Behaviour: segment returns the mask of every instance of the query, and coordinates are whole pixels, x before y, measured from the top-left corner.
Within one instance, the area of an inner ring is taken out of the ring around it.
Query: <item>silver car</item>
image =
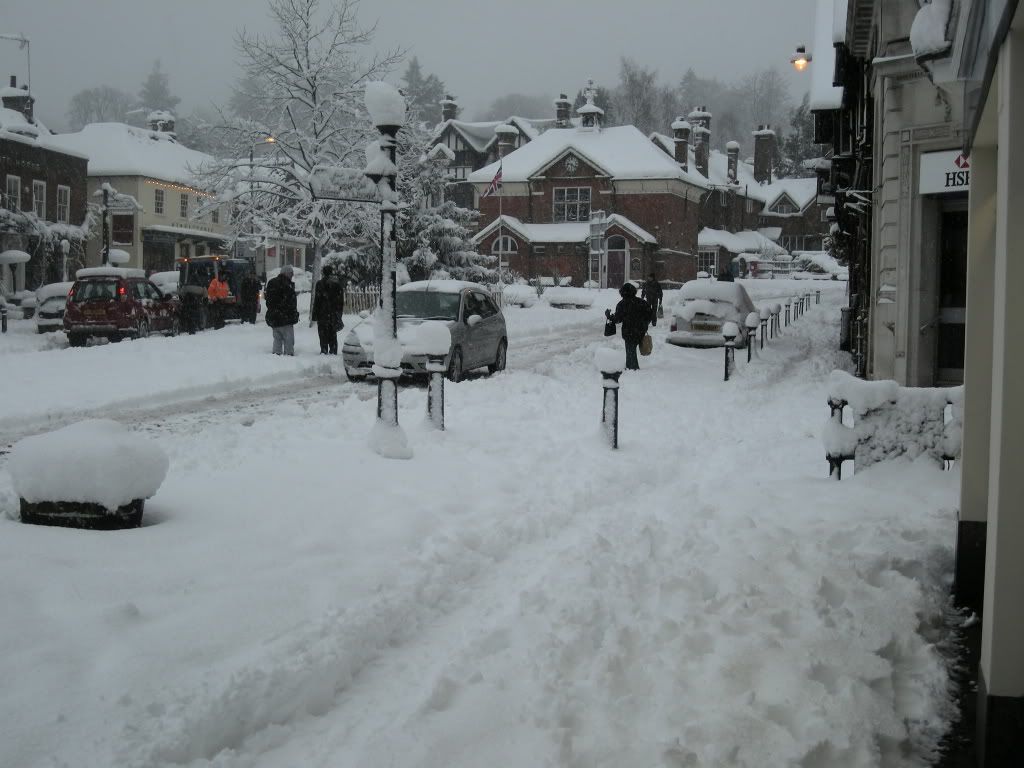
[[[679,302],[674,308],[670,331],[666,338],[667,343],[682,346],[705,347],[724,346],[725,340],[722,334],[723,325],[730,321],[736,323],[740,333],[735,343],[737,347],[745,347],[747,342],[746,317],[756,309],[744,287],[740,283],[698,279],[684,284],[680,291]]]
[[[459,382],[467,371],[486,366],[491,374],[505,369],[508,342],[504,316],[485,288],[479,284],[452,280],[429,280],[409,283],[399,287],[396,296],[399,342],[411,342],[414,329],[427,320],[445,321],[451,333],[451,346],[445,361],[450,381]],[[350,378],[364,378],[370,374],[373,363],[373,328],[370,322],[361,322],[352,329],[343,342],[342,355],[346,371]],[[426,356],[406,351],[402,360],[403,373],[409,375],[426,375]]]

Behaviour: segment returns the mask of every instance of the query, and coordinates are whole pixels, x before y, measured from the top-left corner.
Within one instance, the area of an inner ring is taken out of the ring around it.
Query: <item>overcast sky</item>
[[[664,82],[676,81],[689,66],[702,75],[733,81],[754,70],[778,64],[790,79],[795,99],[807,89],[809,74],[796,75],[787,64],[795,45],[810,42],[815,0],[516,0],[498,3],[492,0],[362,0],[359,17],[366,26],[377,22],[377,47],[401,46],[418,56],[425,72],[438,74],[459,101],[469,119],[496,97],[514,92],[555,96],[561,91],[573,94],[590,78],[609,87],[617,81],[619,58],[624,55],[657,69]],[[56,128],[64,127],[64,114],[71,95],[84,88],[107,84],[136,92],[155,59],[160,59],[185,114],[197,106],[226,100],[237,73],[234,33],[241,26],[264,31],[268,26],[264,0],[0,0],[0,33],[23,33],[31,39],[33,89],[39,118]],[[27,59],[16,43],[0,41],[0,72],[5,86],[10,73],[25,81]]]

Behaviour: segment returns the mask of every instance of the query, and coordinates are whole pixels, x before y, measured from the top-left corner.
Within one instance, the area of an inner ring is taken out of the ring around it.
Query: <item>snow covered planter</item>
[[[828,402],[833,413],[822,434],[831,476],[840,479],[842,461],[854,459],[856,471],[879,462],[899,457],[914,459],[920,456],[928,456],[946,468],[961,455],[963,387],[947,388],[902,388],[894,381],[864,381],[838,370],[829,375]],[[853,418],[853,427],[843,425],[843,408],[850,406]]]
[[[545,291],[543,295],[549,305],[556,308],[569,308],[586,309],[592,306],[594,299],[593,293],[586,289],[566,287],[555,287]]]
[[[21,520],[25,523],[99,529],[114,529],[140,526],[145,500],[155,495],[166,476],[169,465],[168,458],[158,446],[111,420],[85,420],[52,432],[23,439],[14,446],[8,466],[14,489],[20,498]]]

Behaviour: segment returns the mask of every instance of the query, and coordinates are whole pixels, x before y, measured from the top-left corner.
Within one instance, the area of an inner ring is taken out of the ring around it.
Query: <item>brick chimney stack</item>
[[[691,124],[680,116],[671,124],[674,141],[674,159],[680,166],[683,171],[688,171],[688,152],[690,140],[691,128]]]
[[[501,124],[495,127],[498,144],[498,157],[503,158],[515,149],[515,143],[518,136],[518,131],[514,126],[507,124]]]
[[[4,108],[10,109],[21,113],[29,123],[34,123],[34,99],[28,91],[27,86],[23,86],[19,89],[17,85],[17,79],[15,75],[10,75],[10,87],[5,89],[0,89],[0,99]]]
[[[767,125],[761,125],[753,132],[754,140],[754,178],[759,184],[772,183],[772,164],[776,146],[776,133]]]
[[[567,128],[571,126],[570,119],[572,103],[564,92],[554,102],[556,113],[555,128]]]
[[[442,122],[457,119],[458,111],[458,105],[453,96],[447,95],[440,103],[442,110]]]
[[[726,144],[728,166],[727,164],[728,181],[731,183],[738,183],[738,160],[740,145],[736,141],[731,141]]]
[[[175,117],[173,113],[165,110],[156,110],[149,113],[147,120],[150,130],[156,132],[175,133]]]
[[[711,137],[711,113],[707,112],[706,107],[702,106],[690,112],[687,118],[692,127],[692,139],[694,143],[696,169],[707,179],[709,174],[709,160]]]

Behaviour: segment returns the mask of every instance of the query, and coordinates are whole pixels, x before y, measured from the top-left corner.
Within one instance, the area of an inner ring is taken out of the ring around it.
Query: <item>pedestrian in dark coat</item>
[[[259,297],[261,285],[259,281],[253,272],[247,272],[242,278],[239,289],[241,306],[241,318],[243,323],[247,322],[255,324],[259,309]]]
[[[293,267],[286,265],[281,268],[279,274],[268,282],[266,288],[266,302],[267,306],[266,321],[273,331],[273,354],[294,356],[294,326],[299,320],[296,291],[292,282]]]
[[[719,272],[717,276],[717,280],[723,282],[735,282],[734,277],[730,269],[726,269]]]
[[[340,278],[334,274],[331,265],[322,268],[322,278],[317,281],[314,291],[312,319],[317,322],[321,354],[337,355],[338,347],[337,334],[343,328],[344,286]]]
[[[663,291],[653,272],[652,272],[642,286],[641,297],[650,305],[651,311],[651,324],[656,325],[659,309],[661,305],[663,297]]]
[[[645,301],[637,297],[636,287],[630,283],[626,283],[619,290],[621,298],[613,312],[606,310],[606,317],[616,324],[622,323],[621,334],[625,344],[627,370],[639,370],[637,351],[638,346],[646,334],[651,318],[650,305]]]

